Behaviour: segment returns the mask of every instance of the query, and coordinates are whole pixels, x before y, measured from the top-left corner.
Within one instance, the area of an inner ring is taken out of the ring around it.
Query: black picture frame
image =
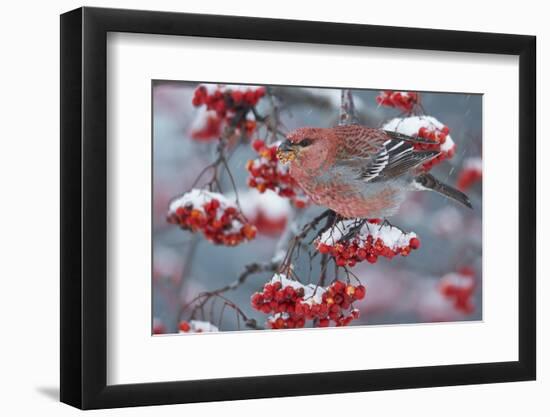
[[[536,119],[536,38],[532,36],[395,27],[160,12],[94,8],[85,7],[61,15],[61,353],[61,401],[79,408],[88,409],[304,395],[533,380],[536,376]],[[107,182],[106,41],[108,32],[122,32],[278,41],[515,55],[519,57],[519,219],[519,361],[286,375],[120,385],[106,385],[107,339],[107,271]]]

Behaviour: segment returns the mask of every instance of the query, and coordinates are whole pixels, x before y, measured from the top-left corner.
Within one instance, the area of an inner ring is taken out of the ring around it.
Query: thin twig
[[[356,113],[353,97],[351,90],[347,89],[341,89],[341,102],[339,120],[339,125],[348,125],[357,123],[358,119]]]

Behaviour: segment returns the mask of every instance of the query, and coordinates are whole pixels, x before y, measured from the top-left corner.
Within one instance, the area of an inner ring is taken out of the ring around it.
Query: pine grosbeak
[[[278,157],[282,163],[290,162],[290,173],[304,191],[316,204],[328,207],[343,217],[354,218],[387,218],[395,213],[409,191],[428,190],[435,191],[468,207],[472,207],[469,199],[465,194],[448,185],[444,184],[428,173],[421,172],[418,166],[439,155],[439,151],[416,149],[415,144],[432,142],[424,139],[357,125],[349,125],[330,128],[300,128],[288,134],[287,139],[278,147]]]

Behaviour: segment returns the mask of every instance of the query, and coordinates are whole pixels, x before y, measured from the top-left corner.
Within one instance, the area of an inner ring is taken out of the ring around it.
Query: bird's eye
[[[305,147],[311,145],[313,142],[313,140],[308,138],[306,138],[299,142],[299,146]]]

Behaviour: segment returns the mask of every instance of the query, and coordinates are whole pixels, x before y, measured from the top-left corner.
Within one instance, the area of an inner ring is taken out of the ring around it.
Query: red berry
[[[251,298],[251,302],[254,307],[257,307],[261,305],[263,301],[263,297],[262,294],[258,293],[254,293]]]
[[[179,329],[184,332],[189,332],[190,328],[190,326],[188,322],[186,321],[181,321],[179,325]]]
[[[415,249],[415,250],[419,248],[420,246],[420,240],[417,238],[415,237],[410,240],[409,245],[411,249]]]
[[[266,91],[265,87],[259,87],[256,91],[255,93],[257,98],[260,98],[264,96]]]
[[[293,200],[293,202],[296,207],[297,208],[301,209],[305,208],[306,204],[307,203],[301,200]]]
[[[231,93],[232,98],[236,104],[238,104],[242,101],[243,97],[242,91],[236,90]]]
[[[259,152],[264,148],[265,144],[262,140],[258,139],[257,139],[253,141],[252,144],[253,149],[257,152]]]
[[[287,286],[284,290],[285,296],[288,298],[293,298],[291,297],[295,296],[295,290],[291,286]]]
[[[321,254],[325,254],[329,253],[330,249],[329,246],[323,243],[322,243],[318,245],[318,250]]]
[[[335,280],[331,285],[335,292],[343,292],[346,287],[345,283],[339,280]]]
[[[339,266],[343,267],[344,266],[347,264],[346,259],[342,257],[337,257],[336,260],[336,265]]]
[[[365,297],[366,293],[366,288],[362,285],[360,285],[356,287],[355,290],[354,295],[353,293],[355,299],[360,300],[361,300]]]

